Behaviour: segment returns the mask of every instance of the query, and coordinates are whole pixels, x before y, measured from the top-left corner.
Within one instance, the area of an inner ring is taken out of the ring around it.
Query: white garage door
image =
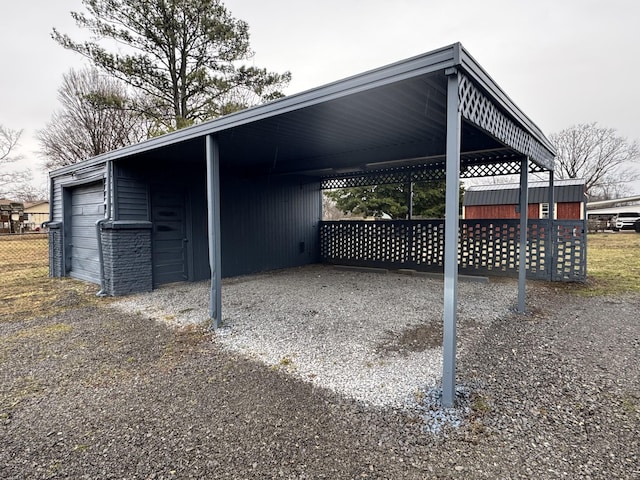
[[[100,283],[100,268],[96,229],[96,221],[104,218],[104,191],[102,182],[75,188],[71,192],[71,226],[70,233],[71,263],[70,276],[95,283]]]

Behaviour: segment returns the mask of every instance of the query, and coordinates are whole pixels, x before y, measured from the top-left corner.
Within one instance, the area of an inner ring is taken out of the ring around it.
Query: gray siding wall
[[[74,174],[70,173],[65,175],[57,176],[53,176],[51,180],[53,188],[53,195],[51,208],[53,214],[50,221],[64,221],[63,204],[63,188],[77,186],[90,183],[101,180],[106,177],[106,169],[105,165],[97,165],[79,171]]]
[[[114,166],[114,186],[115,196],[114,203],[115,217],[119,220],[137,220],[146,221],[150,220],[149,203],[149,188],[148,181],[145,177],[144,173],[139,171],[128,169],[117,163]]]
[[[222,274],[227,277],[319,262],[319,223],[321,219],[321,192],[319,182],[311,182],[308,177],[294,177],[243,179],[221,172]],[[186,186],[188,192],[187,205],[187,226],[189,241],[189,280],[209,279],[207,227],[206,171],[204,164],[191,164],[186,168],[171,165],[143,165],[135,163],[114,163],[114,195],[113,206],[116,225],[120,222],[151,221],[149,192],[151,185],[161,183],[171,188],[172,183]],[[108,291],[112,294],[119,294],[132,288],[126,274],[118,280],[118,270],[136,261],[143,274],[136,291],[147,289],[145,268],[151,268],[151,253],[146,267],[140,262],[148,256],[145,252],[137,254],[123,264],[115,260],[127,250],[119,247],[129,241],[142,242],[141,237],[148,234],[137,232],[135,239],[127,238],[133,233],[123,229],[103,230],[105,250],[112,263]],[[64,182],[54,178],[54,212],[59,211],[57,218],[62,219],[62,190],[59,186]]]
[[[151,208],[150,193],[151,185],[162,185],[168,193],[173,187],[187,190],[187,220],[186,225],[189,242],[188,264],[189,280],[193,281],[204,280],[210,278],[208,257],[207,222],[206,174],[204,162],[189,164],[187,168],[180,164],[159,162],[155,164],[149,163],[145,165],[133,163],[116,164],[114,173],[116,197],[114,201],[117,220],[138,221],[151,221]]]
[[[288,178],[243,180],[223,175],[221,181],[222,275],[226,277],[315,263],[319,260],[319,223],[321,219],[321,207],[320,186],[318,182],[310,183],[308,178]]]

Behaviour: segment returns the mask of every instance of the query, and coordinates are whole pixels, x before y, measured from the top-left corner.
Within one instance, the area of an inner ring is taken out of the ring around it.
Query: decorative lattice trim
[[[554,157],[544,146],[505,115],[479,90],[469,78],[464,75],[460,75],[459,91],[460,105],[460,113],[465,119],[484,130],[506,145],[531,158],[534,162],[548,170],[554,170]]]

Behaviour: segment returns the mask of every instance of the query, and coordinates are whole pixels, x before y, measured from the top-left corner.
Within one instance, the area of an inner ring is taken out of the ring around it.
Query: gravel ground
[[[384,275],[319,266],[312,266],[226,280],[223,284],[223,328],[217,332],[216,339],[224,348],[261,361],[272,368],[280,368],[297,377],[371,405],[400,407],[412,404],[421,390],[435,386],[442,374],[442,347],[443,288],[441,280],[392,273]],[[116,302],[114,306],[129,312],[135,312],[176,325],[205,322],[208,317],[209,282],[171,286]],[[459,282],[459,303],[460,349],[464,350],[491,321],[507,315],[517,297],[517,285],[512,282],[493,283]]]
[[[426,420],[437,404],[430,383],[439,373],[418,374],[424,383],[408,390],[379,388],[379,376],[388,373],[385,364],[409,370],[424,361],[437,370],[437,321],[441,290],[437,281],[422,278],[342,272],[316,267],[239,279],[224,283],[225,331],[212,335],[198,328],[172,326],[199,309],[195,302],[174,312],[160,309],[161,322],[151,319],[143,304],[129,313],[110,306],[72,308],[58,315],[0,324],[0,478],[533,478],[640,478],[640,318],[640,296],[584,298],[572,294],[570,288],[531,283],[528,291],[531,314],[518,316],[510,311],[517,285],[511,280],[460,285],[461,300],[459,370],[461,409],[460,426],[445,425],[437,435]],[[327,360],[296,349],[314,346],[309,336],[319,344],[337,341],[348,346],[329,355],[348,355],[335,361],[344,375],[350,357],[354,363],[352,380],[331,380]],[[287,276],[301,275],[314,286],[296,285],[296,295],[285,299],[276,296],[291,281]],[[291,333],[271,352],[267,323],[277,332]],[[368,394],[362,369],[370,373],[375,394]],[[170,297],[185,285],[153,293]],[[366,315],[352,320],[347,314],[365,309]],[[249,343],[250,336],[265,336],[260,344]],[[359,362],[372,353],[372,366]],[[424,309],[422,320],[415,317],[414,309]],[[342,314],[350,321],[331,320]],[[299,296],[309,288],[313,296]],[[335,284],[344,287],[329,294]]]

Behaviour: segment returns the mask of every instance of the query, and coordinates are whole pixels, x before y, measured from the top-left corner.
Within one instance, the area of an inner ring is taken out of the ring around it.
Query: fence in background
[[[320,222],[320,256],[324,263],[392,268],[409,268],[421,271],[442,271],[444,266],[444,220],[412,220],[408,221],[340,221]],[[587,245],[585,221],[556,220],[551,224],[546,220],[530,220],[528,226],[527,277],[557,281],[584,281],[586,277]],[[460,224],[460,237],[458,257],[460,274],[517,276],[519,252],[519,220],[462,220]],[[0,234],[0,286],[26,278],[47,277],[49,272],[48,233]]]
[[[30,279],[38,277],[47,277],[49,272],[49,260],[48,237],[48,233],[31,233],[27,234],[0,234],[0,285],[6,285],[26,279]]]
[[[322,222],[320,227],[321,249],[321,260],[326,263],[398,269],[402,268],[426,271],[442,272],[444,268],[444,220],[383,220],[379,221],[338,221]],[[556,220],[551,225],[549,220],[529,220],[528,225],[527,264],[527,277],[558,281],[584,281],[586,277],[586,227],[583,221]],[[460,222],[460,238],[458,256],[459,272],[464,274],[518,276],[520,227],[518,219],[512,220],[464,220]]]

